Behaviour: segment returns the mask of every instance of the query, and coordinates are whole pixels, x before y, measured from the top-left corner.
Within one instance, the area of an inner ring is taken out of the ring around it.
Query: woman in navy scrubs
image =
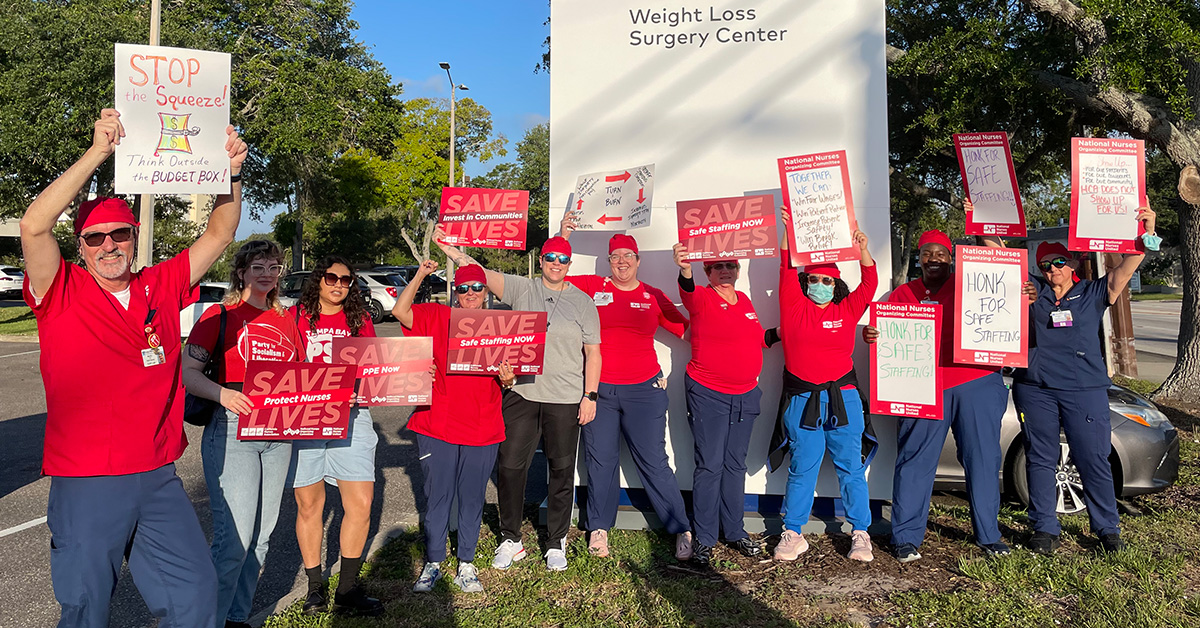
[[[1062,244],[1045,242],[1037,247],[1037,263],[1041,272],[1030,289],[1030,344],[1028,368],[1015,372],[1012,398],[1022,420],[1030,498],[1029,516],[1034,532],[1028,547],[1037,553],[1050,554],[1059,546],[1060,527],[1056,506],[1056,469],[1060,455],[1060,427],[1064,432],[1082,482],[1092,532],[1099,537],[1103,551],[1111,552],[1123,549],[1110,459],[1111,435],[1107,389],[1111,384],[1100,343],[1103,311],[1118,299],[1144,258],[1144,253],[1127,254],[1119,266],[1097,280],[1080,280],[1074,273],[1079,263]],[[1143,240],[1146,249],[1157,250],[1161,239],[1155,235],[1155,214],[1148,206],[1140,209],[1136,218],[1146,226]]]

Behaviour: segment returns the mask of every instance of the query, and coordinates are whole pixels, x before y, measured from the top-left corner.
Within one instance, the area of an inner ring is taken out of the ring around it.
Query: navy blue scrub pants
[[[695,443],[695,468],[693,482],[693,518],[696,543],[711,547],[717,544],[719,528],[723,529],[726,540],[732,542],[749,536],[744,530],[746,457],[755,419],[759,415],[762,392],[758,387],[739,395],[726,394],[709,389],[687,375],[685,382],[688,416]]]
[[[666,416],[669,400],[666,391],[657,385],[661,373],[644,383],[624,385],[600,383],[595,419],[582,428],[588,483],[586,513],[588,530],[606,530],[615,525],[618,507],[620,451],[618,437],[623,435],[645,490],[658,517],[670,534],[679,534],[691,529],[677,481],[666,454]]]
[[[1001,424],[1007,405],[1008,391],[999,372],[943,390],[943,420],[898,417],[898,450],[893,482],[892,539],[894,547],[909,544],[918,547],[922,544],[927,525],[932,491],[939,461],[948,431],[953,430],[957,448],[957,457],[965,472],[973,530],[978,544],[989,545],[1001,541],[998,520],[1000,501],[1000,473],[1002,462],[1000,447]]]
[[[458,499],[457,557],[460,562],[473,562],[480,531],[487,484],[496,463],[499,443],[483,446],[455,445],[439,439],[418,433],[416,437],[424,480],[426,507],[424,525],[427,562],[440,562],[446,559],[451,507],[454,498]]]
[[[1072,458],[1081,478],[1092,532],[1097,535],[1119,533],[1119,522],[1112,470],[1109,460],[1111,449],[1111,426],[1106,388],[1067,390],[1048,389],[1026,384],[1015,384],[1013,388],[1015,406],[1021,415],[1026,455],[1030,502],[1028,516],[1035,531],[1058,535],[1062,532],[1057,516],[1056,473],[1061,453],[1060,428],[1066,435]]]
[[[163,628],[193,627],[210,628],[216,625],[217,579],[207,543],[191,503],[172,463],[151,471],[120,476],[52,477],[46,519],[51,532],[51,575],[55,596],[62,608],[59,627],[108,628],[110,601],[123,563],[127,558],[132,578],[151,612]]]

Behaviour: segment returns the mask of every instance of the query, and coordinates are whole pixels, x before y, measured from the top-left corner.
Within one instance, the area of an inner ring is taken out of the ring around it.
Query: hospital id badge
[[[613,301],[613,293],[609,292],[598,292],[594,294],[594,304],[597,306],[603,306],[611,304]]]
[[[1073,326],[1073,320],[1071,310],[1055,310],[1050,313],[1053,327],[1069,327]]]
[[[935,304],[939,304],[939,302],[934,300],[928,299],[926,299],[919,302],[922,304],[929,304],[931,305]]]
[[[144,349],[141,352],[144,367],[150,367],[158,365],[165,364],[165,353],[162,347],[156,347]]]

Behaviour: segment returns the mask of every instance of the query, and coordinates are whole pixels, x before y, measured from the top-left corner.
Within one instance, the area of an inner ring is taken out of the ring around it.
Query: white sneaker
[[[566,540],[564,539],[557,544],[548,549],[545,555],[546,565],[547,569],[551,571],[563,571],[567,569],[568,564],[567,559],[565,554]]]
[[[525,549],[520,541],[504,540],[496,550],[494,559],[492,563],[493,568],[502,570],[507,569],[515,562],[523,559],[526,555]]]
[[[430,592],[436,583],[441,578],[440,563],[432,562],[434,563],[426,563],[420,576],[413,588],[413,592]]]
[[[477,569],[470,563],[460,563],[458,568],[457,575],[453,581],[464,593],[479,593],[485,591],[478,578]]]

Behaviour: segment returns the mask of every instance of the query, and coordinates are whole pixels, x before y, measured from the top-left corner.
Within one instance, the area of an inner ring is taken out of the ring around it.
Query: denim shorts
[[[378,437],[374,430],[373,422],[368,408],[359,407],[351,409],[348,438],[343,439],[319,440],[293,440],[293,449],[296,455],[293,487],[297,488],[311,485],[323,480],[336,486],[338,480],[371,482],[375,480],[375,454]]]

